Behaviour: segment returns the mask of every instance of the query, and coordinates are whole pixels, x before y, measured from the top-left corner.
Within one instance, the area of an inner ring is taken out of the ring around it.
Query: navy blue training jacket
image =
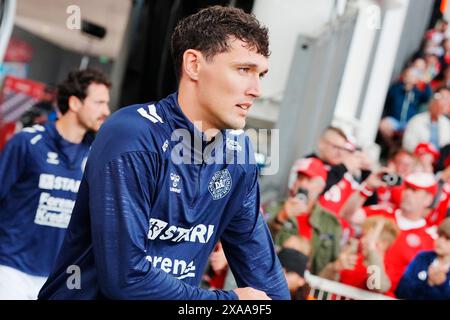
[[[54,269],[39,295],[40,299],[234,299],[238,296],[232,291],[217,290],[209,291],[198,287],[209,256],[217,241],[221,240],[230,266],[239,287],[250,286],[264,291],[273,299],[290,299],[284,275],[274,249],[271,236],[259,210],[258,171],[248,137],[235,131],[223,131],[210,142],[202,141],[202,134],[183,114],[177,102],[177,94],[175,93],[154,104],[134,105],[120,110],[112,115],[101,128],[92,147],[68,231]]]
[[[51,271],[69,223],[92,139],[87,135],[81,144],[74,144],[63,139],[56,129],[54,123],[49,123],[44,126],[37,125],[24,129],[19,133],[12,137],[0,154],[0,265],[10,267],[30,275],[46,277]]]

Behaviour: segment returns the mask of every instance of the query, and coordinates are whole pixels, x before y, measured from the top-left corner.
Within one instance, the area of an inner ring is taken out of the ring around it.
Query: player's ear
[[[74,112],[78,112],[81,107],[82,103],[80,99],[78,97],[74,96],[70,96],[68,100],[69,109],[73,111]]]
[[[200,51],[192,49],[189,49],[184,52],[183,57],[182,71],[189,79],[194,80],[198,80],[198,76],[200,68],[201,61],[203,60],[203,56]]]

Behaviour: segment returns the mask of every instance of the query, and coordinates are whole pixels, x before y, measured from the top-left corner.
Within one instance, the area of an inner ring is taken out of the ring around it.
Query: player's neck
[[[210,122],[205,114],[203,109],[198,101],[197,96],[189,86],[189,84],[184,84],[182,80],[180,83],[178,95],[178,103],[182,111],[189,121],[193,123],[196,127],[199,130],[205,134],[207,141],[209,141],[217,134],[219,130],[214,127]]]
[[[61,118],[57,120],[55,125],[58,132],[66,141],[77,144],[81,143],[85,135],[87,130],[83,127],[79,125],[77,121],[73,117],[75,116],[68,113],[65,113]]]

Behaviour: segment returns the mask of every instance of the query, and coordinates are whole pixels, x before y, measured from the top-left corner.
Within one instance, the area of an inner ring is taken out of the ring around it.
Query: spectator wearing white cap
[[[403,183],[398,208],[392,204],[385,203],[377,205],[367,206],[357,210],[352,213],[347,213],[345,217],[351,221],[352,225],[356,227],[364,222],[367,217],[381,215],[394,220],[401,231],[399,236],[386,253],[386,271],[392,283],[391,289],[388,293],[393,295],[393,291],[396,287],[406,267],[419,251],[432,249],[433,243],[433,228],[430,228],[425,218],[434,199],[437,189],[437,182],[434,175],[429,173],[412,173],[406,177]],[[361,190],[360,195],[371,192],[378,186],[382,186],[382,182],[378,174],[374,172],[366,181],[366,186]]]
[[[401,232],[396,240],[386,253],[386,271],[391,281],[391,287],[389,294],[393,294],[396,287],[407,266],[420,251],[433,249],[433,239],[435,233],[427,224],[425,217],[437,191],[437,182],[433,174],[426,173],[414,173],[405,178],[404,184],[405,188],[403,191],[399,209],[395,210],[391,209],[380,209],[371,211],[368,207],[366,211],[368,216],[380,214],[394,219]]]
[[[438,237],[434,243],[434,250],[430,251],[426,251],[419,253],[409,265],[400,282],[396,291],[397,297],[404,299],[421,299],[434,300],[441,299],[450,300],[450,218],[446,218],[440,224],[438,230]]]
[[[436,90],[429,105],[428,111],[418,114],[411,118],[406,127],[402,143],[404,148],[413,153],[415,149],[421,142],[426,142],[430,143],[437,149],[441,148],[450,143],[450,120],[444,115],[446,114],[450,104],[450,90],[446,87],[441,87]]]

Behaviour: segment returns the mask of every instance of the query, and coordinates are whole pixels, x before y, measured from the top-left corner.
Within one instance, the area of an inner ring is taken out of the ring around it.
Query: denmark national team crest
[[[208,189],[212,196],[214,200],[218,200],[226,196],[229,192],[231,190],[232,182],[231,176],[227,168],[223,170],[219,171],[214,174],[209,183]]]

